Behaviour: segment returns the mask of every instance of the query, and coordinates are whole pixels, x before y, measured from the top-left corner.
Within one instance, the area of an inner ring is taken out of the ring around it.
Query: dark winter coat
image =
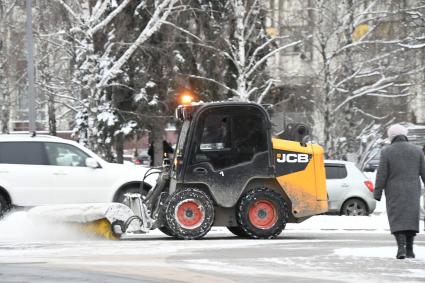
[[[407,230],[419,231],[420,197],[421,189],[420,176],[425,183],[425,166],[424,155],[420,148],[407,142],[407,138],[403,136],[397,136],[391,145],[387,146],[382,150],[378,169],[376,179],[374,195],[375,199],[380,200],[383,192],[385,192],[387,213],[390,226],[391,233]]]

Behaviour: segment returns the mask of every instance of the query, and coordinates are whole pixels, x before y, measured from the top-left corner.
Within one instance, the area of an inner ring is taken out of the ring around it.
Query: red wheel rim
[[[252,225],[260,229],[269,229],[273,227],[276,223],[278,219],[278,215],[275,206],[272,201],[266,200],[258,200],[251,205],[249,209],[249,219]]]
[[[194,229],[200,226],[205,218],[205,213],[202,205],[197,201],[193,199],[189,199],[191,200],[186,200],[179,203],[176,207],[176,218],[180,226],[184,228],[190,229]]]

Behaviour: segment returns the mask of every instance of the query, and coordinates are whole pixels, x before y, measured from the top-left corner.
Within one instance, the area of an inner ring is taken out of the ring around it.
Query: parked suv
[[[126,192],[138,192],[147,168],[136,166],[124,166],[120,164],[108,163],[91,151],[77,143],[72,141],[50,136],[40,136],[32,137],[21,135],[0,135],[0,214],[12,206],[23,207],[52,204],[86,203],[122,201]],[[152,175],[144,185],[146,191],[154,184],[156,177]]]
[[[367,215],[373,212],[376,207],[376,202],[373,196],[374,185],[356,166],[354,163],[345,161],[333,160],[326,160],[325,162],[327,191],[328,193],[328,213],[353,216],[361,215]]]
[[[365,165],[364,167],[364,171],[367,172],[373,172],[377,169],[379,165],[381,149],[380,148],[376,148],[374,149],[373,149],[369,156],[368,160]]]

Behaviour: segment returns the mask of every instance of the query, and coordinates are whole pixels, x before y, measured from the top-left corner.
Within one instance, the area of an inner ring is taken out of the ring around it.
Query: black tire
[[[158,228],[161,232],[168,236],[173,237],[175,237],[175,234],[174,236],[173,232],[168,226],[164,225],[164,226]]]
[[[230,232],[239,237],[243,237],[244,238],[248,237],[247,235],[241,227],[237,226],[227,226],[227,228]]]
[[[1,194],[0,195],[0,220],[10,209],[10,205],[6,198]]]
[[[189,188],[174,192],[169,198],[168,204],[165,211],[166,221],[165,226],[169,228],[173,236],[179,239],[200,239],[208,233],[214,223],[215,213],[213,203],[209,196],[201,190]]]
[[[169,204],[170,198],[168,195],[163,205],[159,210],[158,215],[158,219],[160,223],[162,223],[163,226],[157,228],[161,231],[161,232],[168,236],[173,237],[175,237],[172,230],[168,227],[168,222],[167,224],[166,218],[165,211]]]
[[[241,228],[248,237],[256,239],[267,239],[276,238],[282,231],[285,227],[288,219],[289,214],[287,204],[281,195],[271,189],[265,188],[257,188],[246,193],[239,202],[237,214],[237,220]]]
[[[367,216],[368,212],[366,203],[362,200],[358,198],[352,198],[345,201],[341,209],[341,215],[352,216]]]

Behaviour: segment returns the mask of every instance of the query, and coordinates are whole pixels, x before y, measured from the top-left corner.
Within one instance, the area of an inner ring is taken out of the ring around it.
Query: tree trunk
[[[246,13],[244,3],[240,0],[234,0],[232,3],[235,14],[236,22],[235,33],[235,37],[237,44],[236,60],[237,64],[236,68],[238,73],[237,82],[237,90],[239,94],[239,99],[242,101],[248,101],[249,99],[247,92],[246,72],[246,54],[245,45],[246,41],[245,36],[245,29],[244,22]]]
[[[123,164],[124,160],[123,156],[124,154],[124,138],[123,134],[120,134],[116,136],[115,141],[116,159],[117,163]]]
[[[5,10],[5,3],[0,3],[0,103],[1,101],[0,110],[0,119],[1,133],[9,133],[10,105],[10,96],[8,92],[8,81],[6,78],[6,72],[5,72],[7,53],[7,47],[6,28],[6,15],[4,14]]]
[[[48,118],[49,130],[49,134],[55,136],[57,135],[57,129],[56,112],[54,96],[53,94],[49,94],[48,97]]]
[[[161,120],[151,129],[151,144],[153,144],[153,160],[154,158],[153,166],[159,166],[162,164],[163,160],[163,146],[165,122]]]
[[[1,103],[0,108],[0,117],[1,133],[9,133],[10,110],[10,96],[9,91],[7,86],[7,82],[6,78],[5,73],[2,67],[3,62],[1,56],[0,57],[0,99]],[[1,45],[0,47],[0,55],[3,51]]]
[[[7,95],[7,89],[4,89],[5,92],[4,92],[2,96],[3,100],[3,104],[0,109],[1,111],[1,133],[5,134],[9,133],[10,110],[10,97],[8,93]]]

